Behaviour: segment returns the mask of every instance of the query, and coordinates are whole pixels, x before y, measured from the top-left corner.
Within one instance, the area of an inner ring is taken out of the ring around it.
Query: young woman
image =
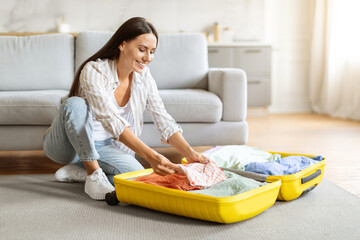
[[[44,137],[44,150],[47,156],[54,161],[63,164],[68,164],[57,171],[55,176],[58,181],[65,182],[85,182],[85,192],[92,198],[98,200],[105,200],[105,194],[115,190],[112,184],[114,175],[130,171],[134,171],[143,169],[142,165],[135,159],[135,152],[149,162],[155,173],[162,175],[172,174],[180,170],[179,166],[170,162],[169,160],[146,145],[139,139],[143,124],[143,115],[146,108],[149,110],[160,133],[162,142],[170,144],[190,162],[203,162],[207,161],[205,157],[191,148],[182,135],[182,129],[166,111],[158,92],[156,84],[147,66],[153,60],[158,42],[158,35],[153,25],[142,18],[136,17],[128,20],[119,28],[108,42],[95,54],[88,59],[80,66],[70,90],[69,96],[60,107],[58,113]]]

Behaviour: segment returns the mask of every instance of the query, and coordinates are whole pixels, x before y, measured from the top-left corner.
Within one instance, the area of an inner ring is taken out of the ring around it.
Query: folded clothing
[[[273,175],[277,176],[293,174],[298,172],[306,168],[323,160],[322,156],[313,157],[311,158],[303,156],[289,156],[274,161],[268,162],[251,162],[245,166],[245,171],[269,175]]]
[[[202,189],[209,188],[209,187],[226,179],[226,177],[222,170],[217,165],[215,162],[210,160],[209,162],[205,163],[193,163],[185,165],[180,165],[184,172],[184,174],[180,173],[177,173],[164,176],[161,176],[154,173],[134,179],[134,181],[141,182],[164,187],[186,191]]]
[[[270,153],[255,147],[251,147],[244,145],[228,145],[224,146],[217,146],[206,151],[201,154],[216,162],[219,167],[224,168],[243,170],[246,165],[251,162],[264,162],[273,161],[281,158],[281,154],[272,154]]]
[[[134,181],[150,184],[164,187],[169,188],[185,191],[196,190],[202,189],[202,187],[200,186],[194,186],[190,185],[190,183],[186,175],[177,173],[164,176],[161,176],[154,173],[147,175],[138,177],[133,180]]]
[[[198,186],[191,186],[189,181],[185,174],[172,174],[165,176],[161,176],[154,173],[134,179],[136,181],[164,187],[200,194],[217,197],[225,197],[232,196],[269,184],[265,182],[261,182],[241,176],[235,173],[228,171],[224,170],[223,172],[226,178],[225,180],[214,185],[206,189],[202,189],[202,187]]]
[[[244,177],[232,172],[224,170],[225,171],[223,171],[226,176],[226,180],[214,185],[207,189],[190,191],[190,192],[195,193],[207,195],[217,197],[224,197],[233,196],[241,193],[246,192],[251,190],[265,185],[269,183],[264,182],[260,182],[255,180]]]
[[[180,165],[180,166],[186,175],[188,179],[191,186],[199,186],[203,189],[204,189],[208,188],[217,183],[224,181],[226,178],[225,174],[223,173],[222,169],[217,166],[216,162],[215,162],[211,160],[209,162],[205,163],[193,163],[185,165]]]

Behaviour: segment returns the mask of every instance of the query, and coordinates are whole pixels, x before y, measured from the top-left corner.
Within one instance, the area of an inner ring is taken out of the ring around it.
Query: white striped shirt
[[[90,113],[93,119],[93,126],[94,140],[98,140],[99,141],[109,139],[109,138],[113,138],[111,134],[107,131],[105,130],[100,121],[97,121],[95,116],[93,112],[89,109],[89,115]],[[128,101],[124,107],[120,107],[117,102],[114,94],[112,98],[112,99],[116,106],[120,114],[130,125],[130,126],[132,130],[134,125],[134,120],[133,113],[131,107],[130,101]]]
[[[121,116],[117,107],[112,99],[116,88],[120,84],[118,78],[116,61],[108,59],[103,60],[99,59],[87,63],[82,70],[80,76],[80,81],[79,96],[87,100],[89,105],[93,112],[97,121],[100,121],[105,130],[111,134],[114,140],[118,140],[120,136],[126,127],[131,127],[129,123]],[[177,132],[182,132],[181,128],[170,115],[166,111],[162,100],[159,95],[155,80],[151,75],[150,71],[147,66],[141,74],[134,71],[131,86],[130,103],[134,118],[134,126],[132,130],[138,138],[141,134],[143,126],[144,114],[146,108],[148,109],[157,128],[160,133],[162,143],[168,143],[168,138]]]

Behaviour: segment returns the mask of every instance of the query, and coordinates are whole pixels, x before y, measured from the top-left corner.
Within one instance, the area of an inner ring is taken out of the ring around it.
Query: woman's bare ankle
[[[93,160],[95,161],[82,161],[86,169],[87,173],[87,175],[90,175],[95,171],[100,168],[100,167],[97,160]]]

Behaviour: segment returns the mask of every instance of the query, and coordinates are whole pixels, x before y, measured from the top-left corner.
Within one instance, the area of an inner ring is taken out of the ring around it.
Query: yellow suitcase
[[[115,188],[115,192],[106,194],[106,202],[110,205],[115,205],[118,201],[136,205],[168,213],[209,221],[224,223],[231,223],[241,221],[257,215],[264,211],[273,205],[279,193],[279,189],[281,184],[281,180],[272,178],[269,184],[263,186],[243,193],[228,197],[216,197],[177,190],[130,180],[137,177],[147,175],[153,172],[151,168],[139,171],[132,172],[116,175],[114,178]]]
[[[303,194],[312,190],[321,182],[324,174],[326,159],[324,158],[323,160],[297,173],[289,175],[273,176],[269,176],[260,174],[256,174],[256,175],[265,177],[267,182],[271,182],[276,181],[279,179],[281,180],[281,185],[279,193],[277,200],[288,201],[294,200]],[[268,153],[275,154],[280,154],[282,158],[289,156],[295,156],[316,157],[316,155],[299,154],[295,153],[273,152]],[[236,172],[241,174],[242,170],[224,169],[231,171]],[[186,158],[182,158],[182,163],[187,163]]]
[[[266,181],[277,181],[277,179],[281,179],[281,186],[277,200],[290,201],[296,199],[304,193],[308,192],[314,189],[322,181],[325,169],[326,159],[324,158],[323,160],[301,171],[294,174],[289,175],[273,176],[268,176]],[[315,157],[316,155],[297,154],[291,153],[273,152],[269,153],[276,154],[274,153],[280,154],[282,158],[284,157],[298,155],[296,156]]]

